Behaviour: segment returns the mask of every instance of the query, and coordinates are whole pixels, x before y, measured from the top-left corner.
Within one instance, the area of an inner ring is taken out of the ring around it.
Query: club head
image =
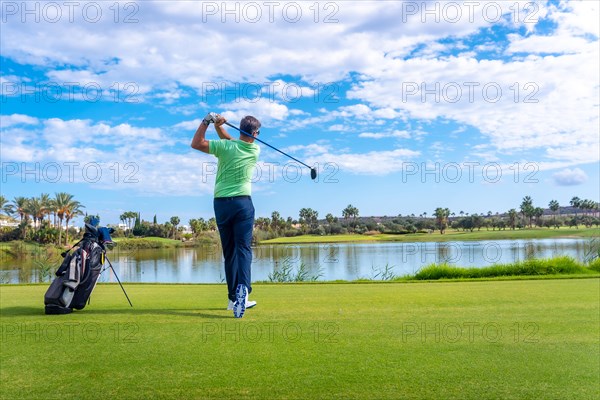
[[[311,179],[314,180],[315,180],[317,176],[317,172],[315,168],[311,168]]]

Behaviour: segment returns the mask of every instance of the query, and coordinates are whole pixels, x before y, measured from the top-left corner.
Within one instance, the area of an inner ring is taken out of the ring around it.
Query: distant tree
[[[520,208],[525,222],[529,218],[529,226],[533,225],[532,224],[532,219],[534,215],[535,208],[534,208],[532,200],[530,196],[525,196],[522,202]]]
[[[273,211],[271,215],[271,226],[274,231],[277,231],[281,226],[283,221],[279,212],[277,211]]]
[[[508,211],[509,223],[510,226],[512,230],[515,230],[517,222],[517,218],[518,214],[516,210],[513,208]]]
[[[9,203],[8,199],[6,198],[2,195],[0,195],[0,212],[3,212],[8,216],[12,215],[14,211],[14,207],[13,205]]]
[[[359,212],[358,208],[355,207],[350,204],[343,210],[342,211],[342,215],[344,219],[347,219],[351,218],[355,219],[359,216]]]
[[[551,200],[549,203],[549,208],[553,213],[554,215],[553,220],[555,224],[556,222],[556,215],[560,208],[559,202],[556,200]]]
[[[535,207],[533,212],[535,217],[536,217],[536,225],[541,226],[543,226],[542,222],[542,218],[544,211],[544,209],[540,207]]]
[[[174,216],[170,218],[170,221],[169,221],[172,226],[172,238],[175,239],[175,234],[177,230],[177,228],[180,223],[180,218],[176,216]]]
[[[445,231],[447,227],[448,222],[448,218],[450,214],[450,210],[447,208],[441,208],[439,207],[435,209],[434,213],[436,220],[437,229],[441,230],[440,231],[440,234],[444,234]]]
[[[211,217],[208,221],[207,224],[208,229],[211,231],[216,231],[217,229],[217,224],[216,219],[215,217]]]
[[[328,213],[325,217],[326,220],[329,225],[333,224],[335,220],[335,217],[330,213]]]
[[[77,201],[72,200],[65,208],[64,216],[65,220],[66,230],[66,245],[69,241],[69,221],[78,216],[83,214],[82,208],[85,207]]]
[[[580,206],[581,204],[581,200],[579,197],[575,196],[570,200],[570,204],[575,210],[575,216],[577,216],[577,210]]]
[[[310,208],[302,208],[299,213],[299,220],[301,224],[310,227],[310,229],[316,229],[318,225],[318,212]]]

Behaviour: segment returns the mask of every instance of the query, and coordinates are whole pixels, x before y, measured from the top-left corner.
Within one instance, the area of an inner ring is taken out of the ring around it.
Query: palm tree
[[[207,225],[208,229],[212,231],[216,231],[217,229],[217,224],[216,219],[215,217],[211,217],[207,222]]]
[[[26,215],[25,210],[26,204],[28,200],[26,197],[18,196],[20,197],[15,197],[12,202],[13,204],[14,212],[18,214],[20,218],[20,222],[23,222],[23,220]]]
[[[440,234],[444,234],[444,232],[447,226],[447,221],[448,217],[450,214],[450,210],[447,208],[439,208],[438,206],[434,212],[434,214],[436,218],[436,222],[439,230],[440,230]]]
[[[536,221],[537,225],[541,226],[541,222],[544,211],[544,209],[540,207],[535,207],[533,213],[536,218]]]
[[[335,217],[330,213],[328,213],[325,217],[326,220],[329,225],[333,224],[335,220]]]
[[[66,230],[66,237],[65,244],[68,244],[69,240],[69,232],[68,228],[69,226],[69,221],[76,217],[76,216],[83,215],[83,211],[81,209],[85,207],[79,202],[72,199],[67,205],[64,210],[64,214]]]
[[[532,219],[534,215],[535,209],[533,205],[532,198],[529,196],[525,196],[520,206],[521,212],[524,218],[524,221],[528,216],[529,220],[529,224],[531,227],[532,223]]]
[[[577,210],[580,206],[581,204],[581,200],[579,197],[575,196],[570,200],[570,204],[575,210],[575,216],[577,216]]]
[[[173,227],[173,231],[172,238],[175,239],[175,234],[177,230],[177,226],[178,226],[180,222],[180,218],[176,216],[174,216],[170,218],[170,223],[171,223]]]
[[[593,210],[595,206],[595,202],[594,201],[589,199],[584,199],[586,200],[581,200],[579,207],[583,210],[584,210],[584,214],[587,215],[588,213],[588,211],[592,211]]]
[[[281,225],[282,221],[283,221],[279,212],[277,211],[273,211],[271,217],[271,226],[274,231],[277,231]]]
[[[128,231],[132,231],[132,223],[137,217],[137,213],[132,211],[127,211],[120,215],[120,220],[124,223],[126,222],[128,227]]]
[[[40,198],[32,197],[26,202],[24,210],[26,214],[31,216],[33,220],[34,224],[34,229],[37,229],[39,220],[40,222],[44,215],[44,211],[42,203]]]
[[[354,219],[359,216],[359,212],[358,208],[355,207],[350,204],[342,211],[342,215],[344,219],[347,219],[351,217]]]
[[[59,244],[62,244],[62,223],[64,219],[67,209],[69,205],[73,200],[74,196],[65,192],[55,193],[55,199],[54,199],[56,210],[56,214],[58,218],[59,222]]]
[[[4,196],[0,195],[0,211],[4,212],[6,215],[10,215],[14,212],[14,208],[12,204],[10,204],[6,198]]]
[[[44,221],[43,220],[46,215],[49,219],[52,207],[52,202],[49,194],[45,193],[42,193],[39,198],[41,205],[42,209],[41,211],[42,215],[41,216],[40,221]],[[48,219],[49,223],[51,221]]]
[[[560,206],[557,200],[551,200],[549,203],[549,209],[554,213],[554,217],[553,219],[555,226],[556,224],[556,215],[560,208]]]
[[[514,230],[516,226],[517,215],[518,215],[517,211],[513,208],[508,211],[509,223],[511,227],[512,230]]]

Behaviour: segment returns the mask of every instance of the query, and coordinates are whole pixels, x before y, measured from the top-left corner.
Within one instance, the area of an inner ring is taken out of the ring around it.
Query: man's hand
[[[204,118],[202,122],[205,124],[203,125],[209,126],[211,122],[212,123],[216,123],[219,118],[223,118],[221,116],[213,112],[209,112]]]
[[[232,138],[227,132],[224,128],[223,125],[226,121],[226,120],[223,116],[219,115],[218,114],[216,122],[214,124],[217,133],[220,139],[232,140]]]
[[[217,114],[217,117],[215,121],[214,120],[215,127],[219,127],[223,125],[227,120],[222,116]]]

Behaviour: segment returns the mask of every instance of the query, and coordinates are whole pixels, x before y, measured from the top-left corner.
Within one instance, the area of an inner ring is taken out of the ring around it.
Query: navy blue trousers
[[[224,259],[226,280],[228,288],[228,298],[234,302],[236,299],[235,292],[238,284],[243,284],[248,288],[248,292],[251,293],[251,271],[252,253],[251,244],[255,210],[250,196],[235,196],[237,197],[219,198],[214,198],[214,207],[216,220],[221,240]]]

